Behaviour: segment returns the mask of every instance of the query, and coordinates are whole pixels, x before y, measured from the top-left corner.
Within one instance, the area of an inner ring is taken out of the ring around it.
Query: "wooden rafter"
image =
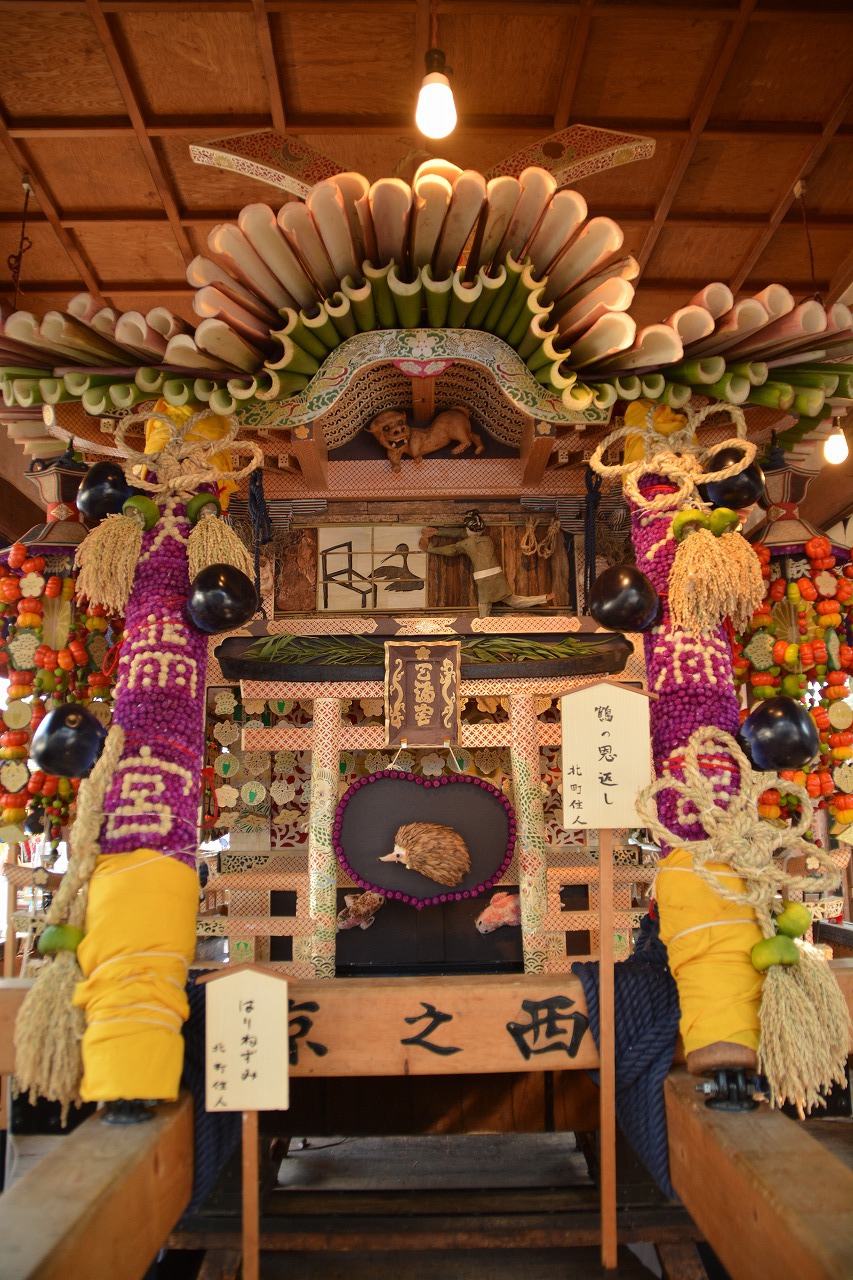
[[[79,274],[80,278],[90,293],[101,305],[105,305],[94,270],[73,236],[63,225],[56,205],[45,182],[39,177],[35,166],[9,134],[5,120],[0,113],[0,139],[22,176],[28,172],[31,187],[45,219],[49,222],[60,243]]]
[[[735,292],[740,289],[766,248],[796,197],[795,190],[800,182],[805,180],[813,170],[837,133],[853,99],[853,79],[852,77],[837,98],[821,131],[820,137],[806,152],[784,195],[780,198],[772,212],[765,228],[755,239],[731,278],[730,285]]]
[[[118,210],[111,209],[70,211],[59,217],[60,224],[67,229],[81,229],[106,225],[122,227],[147,223],[167,223],[164,211],[149,208]],[[767,220],[765,215],[745,213],[732,214],[693,212],[684,212],[667,218],[667,226],[673,228],[703,227],[708,229],[745,230],[764,229]],[[235,219],[239,211],[238,206],[224,208],[196,210],[181,215],[180,222],[186,229]],[[809,224],[812,231],[845,232],[850,229],[850,220],[841,216],[823,215],[809,215]],[[652,219],[654,211],[644,208],[610,208],[607,215],[620,224],[647,222]],[[14,212],[0,212],[0,226],[19,224],[20,216]],[[46,215],[36,210],[28,214],[28,224],[36,224],[48,221]]]
[[[416,0],[414,39],[415,65],[417,70],[424,67],[424,57],[430,45],[431,21],[431,9],[430,0]]]
[[[255,25],[256,37],[261,58],[261,62],[270,102],[272,125],[275,130],[285,133],[287,125],[284,98],[272,40],[268,13],[263,0],[252,0],[252,8]]]
[[[743,35],[756,4],[756,0],[741,0],[737,16],[732,23],[721,52],[710,67],[703,92],[692,119],[689,134],[682,147],[665,189],[657,206],[654,218],[638,256],[641,271],[645,268],[661,233],[680,186],[706,125],[712,109],[727,74],[731,66]]]
[[[152,116],[142,122],[148,138],[210,139],[215,136],[251,132],[274,127],[271,114],[242,113],[221,116],[207,115]],[[66,117],[19,117],[8,122],[8,133],[14,139],[131,138],[136,136],[135,125],[121,117],[108,116],[71,120]],[[402,114],[394,119],[376,116],[353,121],[332,114],[307,113],[288,115],[289,128],[291,133],[317,133],[342,132],[379,136],[394,135],[411,128],[411,119]],[[718,120],[706,125],[702,137],[724,141],[757,137],[771,137],[776,140],[821,137],[822,129],[820,122],[783,120],[733,121]],[[690,122],[672,119],[608,117],[584,115],[583,124],[615,132],[628,132],[664,138],[684,138],[691,133]],[[487,131],[515,133],[532,119],[545,130],[562,127],[556,123],[560,116],[553,117],[481,116],[467,117],[458,124],[454,137]],[[853,137],[853,122],[844,122],[837,129],[837,137]],[[423,38],[416,35],[415,47],[419,49]]]
[[[560,91],[554,115],[553,128],[556,133],[567,127],[571,116],[571,109],[583,61],[595,0],[581,0],[573,25],[570,48],[564,69]]]
[[[98,0],[86,0],[86,10],[98,36],[131,120],[137,140],[157,190],[181,253],[188,263],[193,257],[194,251],[181,223],[177,201],[148,134],[134,87],[127,72],[121,55],[108,22]]]
[[[853,252],[852,250],[837,269],[831,281],[826,300],[829,304],[838,301],[853,284]]]

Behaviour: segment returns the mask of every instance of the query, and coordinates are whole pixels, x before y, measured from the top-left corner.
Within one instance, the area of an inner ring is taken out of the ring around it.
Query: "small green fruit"
[[[221,511],[221,503],[216,495],[209,493],[201,493],[193,496],[186,505],[186,515],[191,524],[195,525],[201,517],[202,513],[219,515]]]
[[[778,934],[770,938],[766,938],[754,945],[751,951],[751,958],[753,966],[758,972],[764,972],[774,964],[792,965],[799,962],[799,949],[792,938],[784,934]]]
[[[677,542],[681,542],[685,537],[701,528],[709,529],[710,525],[709,518],[705,512],[698,509],[686,509],[677,512],[672,521],[672,528],[673,536]]]
[[[84,936],[84,929],[68,924],[47,925],[38,939],[38,949],[40,954],[45,955],[53,954],[63,950],[75,952]]]
[[[711,511],[709,518],[711,532],[717,537],[737,529],[740,522],[737,512],[727,507],[720,507]]]
[[[160,517],[160,512],[156,502],[143,495],[134,495],[126,500],[122,507],[122,514],[138,521],[144,531],[148,531],[156,524]]]
[[[778,933],[794,939],[803,936],[812,925],[812,916],[809,908],[802,903],[787,900],[783,909],[775,918],[775,922]]]

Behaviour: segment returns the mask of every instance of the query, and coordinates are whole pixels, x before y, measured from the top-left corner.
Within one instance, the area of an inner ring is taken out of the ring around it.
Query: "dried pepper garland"
[[[853,711],[847,701],[850,693],[849,674],[853,667],[853,647],[848,642],[853,600],[853,562],[840,567],[828,538],[817,534],[802,544],[774,548],[758,543],[753,549],[766,586],[762,602],[733,644],[736,681],[746,687],[749,705],[781,694],[798,700],[808,710],[820,737],[820,755],[816,763],[799,770],[781,770],[782,782],[803,785],[821,808],[828,808],[840,831],[853,820],[853,768],[847,762],[853,759]],[[763,816],[776,820],[789,817],[797,811],[797,798],[781,785],[762,797]]]
[[[46,714],[63,703],[100,704],[99,718],[108,723],[111,676],[101,668],[109,644],[120,631],[120,625],[107,618],[104,608],[82,608],[75,603],[75,575],[71,572],[49,572],[47,556],[33,553],[21,542],[13,544],[5,554],[6,564],[0,564],[0,611],[4,620],[0,651],[0,669],[8,674],[9,684],[0,740],[0,818],[10,840],[45,833],[49,841],[46,862],[54,859],[63,827],[73,818],[75,797],[80,778],[28,768],[32,738]],[[98,645],[96,637],[105,633],[110,637]]]

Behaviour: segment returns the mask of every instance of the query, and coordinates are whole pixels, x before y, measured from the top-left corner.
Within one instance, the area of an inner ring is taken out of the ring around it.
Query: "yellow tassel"
[[[83,1011],[72,1005],[75,988],[83,977],[74,952],[64,950],[40,970],[35,983],[26,996],[17,1017],[14,1035],[16,1085],[21,1093],[28,1092],[31,1103],[39,1096],[62,1103],[61,1123],[65,1124],[69,1107],[80,1102],[79,1086],[83,1075],[81,1044],[85,1023]]]
[[[190,533],[188,543],[188,570],[191,583],[201,570],[212,564],[228,563],[241,571],[252,581],[254,577],[253,561],[248,550],[226,522],[213,513],[207,514],[203,512]]]
[[[124,515],[109,515],[91,531],[78,549],[75,558],[75,565],[78,569],[77,592],[91,604],[103,606],[109,613],[121,616],[125,614],[142,543],[142,527],[138,521]]]

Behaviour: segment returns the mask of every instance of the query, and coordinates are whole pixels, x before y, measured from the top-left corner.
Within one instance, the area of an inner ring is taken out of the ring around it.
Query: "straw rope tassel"
[[[669,604],[673,623],[687,633],[702,635],[711,634],[727,616],[736,631],[743,630],[763,599],[765,589],[759,561],[751,547],[739,533],[728,533],[718,538],[708,529],[700,528],[688,534],[678,545],[669,579]]]
[[[191,583],[201,570],[213,564],[227,563],[244,573],[250,580],[254,580],[254,570],[251,556],[233,529],[211,509],[207,515],[204,510],[188,537],[188,572]]]
[[[78,549],[75,558],[75,566],[78,570],[77,593],[91,604],[103,606],[110,614],[124,616],[141,550],[143,529],[139,521],[122,514],[108,516],[90,532]]]
[[[39,1096],[62,1103],[61,1121],[64,1126],[70,1106],[80,1102],[79,1088],[83,1073],[81,1042],[85,1026],[84,1012],[72,1004],[75,988],[83,977],[74,951],[62,950],[39,970],[35,984],[26,996],[17,1017],[14,1034],[16,1090],[28,1093],[31,1103]],[[82,928],[85,919],[87,887],[100,853],[98,837],[103,816],[102,807],[106,791],[121,756],[125,734],[119,725],[111,726],[102,753],[89,778],[81,782],[77,803],[77,816],[70,835],[71,854],[64,878],[46,913],[46,924],[58,924],[67,918],[68,923]]]

